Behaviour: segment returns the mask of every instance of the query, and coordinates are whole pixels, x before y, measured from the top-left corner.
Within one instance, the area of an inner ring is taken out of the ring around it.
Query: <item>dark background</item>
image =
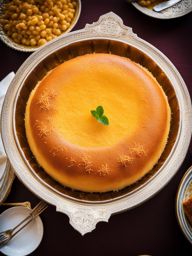
[[[142,205],[132,210],[112,216],[108,223],[99,223],[96,229],[91,233],[87,234],[83,237],[70,226],[67,215],[55,212],[55,207],[51,206],[41,215],[44,225],[44,236],[42,242],[36,251],[31,254],[36,256],[67,255],[76,255],[78,254],[86,256],[91,255],[125,255],[129,256],[141,254],[150,254],[154,256],[192,255],[192,245],[186,240],[179,227],[177,222],[175,208],[175,199],[180,180],[186,171],[192,164],[192,146],[191,144],[188,153],[183,164],[177,173],[167,186],[154,197]],[[112,11],[119,15],[123,20],[125,25],[132,27],[134,32],[140,37],[157,47],[161,51],[170,59],[179,71],[185,81],[191,95],[192,95],[192,25],[192,13],[177,19],[167,20],[156,20],[141,13],[123,0],[82,0],[82,10],[80,18],[77,24],[73,30],[79,29],[84,27],[86,23],[91,23],[98,20],[99,16],[108,12]],[[19,52],[9,48],[0,41],[0,80],[11,71],[16,71],[19,67],[30,54]],[[31,193],[22,183],[15,179],[11,192],[6,202],[27,201],[31,201],[33,207],[39,200],[36,196]],[[0,211],[5,210],[2,205]]]

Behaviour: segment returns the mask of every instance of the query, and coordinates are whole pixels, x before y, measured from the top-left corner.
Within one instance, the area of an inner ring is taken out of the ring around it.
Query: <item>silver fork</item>
[[[2,232],[0,234],[0,248],[4,246],[6,244],[19,232],[34,219],[44,211],[48,206],[48,204],[43,201],[40,201],[33,209],[25,219],[23,220],[13,228]]]

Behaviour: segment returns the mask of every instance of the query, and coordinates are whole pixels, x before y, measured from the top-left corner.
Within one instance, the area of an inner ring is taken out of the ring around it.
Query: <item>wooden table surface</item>
[[[44,224],[44,234],[43,239],[39,247],[30,255],[45,256],[75,255],[79,254],[85,256],[96,255],[100,256],[109,255],[124,255],[129,256],[143,254],[149,254],[155,256],[188,255],[192,255],[192,245],[186,240],[179,227],[177,222],[175,208],[175,199],[179,183],[186,170],[192,165],[192,143],[190,147],[182,166],[174,177],[163,190],[142,205],[136,208],[120,214],[115,215],[110,218],[109,223],[99,223],[93,232],[82,236],[72,228],[68,221],[68,217],[61,213],[57,213],[54,207],[50,206],[42,215],[42,219]],[[73,30],[79,29],[84,27],[86,23],[91,23],[98,20],[99,16],[108,12],[112,11],[119,15],[123,20],[125,25],[132,27],[134,32],[140,37],[152,44],[165,54],[169,58],[179,71],[185,81],[191,96],[192,93],[192,13],[177,19],[167,20],[157,20],[144,15],[123,0],[82,0],[82,10],[80,18],[77,24]],[[29,55],[28,53],[22,53],[9,48],[0,42],[0,80],[7,74],[12,71],[16,71]],[[13,184],[11,192],[6,202],[26,201],[30,201],[33,206],[40,200],[32,193],[16,178]],[[0,213],[5,209],[1,206]]]

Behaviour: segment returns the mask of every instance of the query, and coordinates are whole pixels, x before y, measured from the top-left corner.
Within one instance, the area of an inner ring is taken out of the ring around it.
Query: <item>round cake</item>
[[[109,54],[101,54],[97,53],[76,57],[61,64],[52,70],[39,82],[31,93],[27,103],[25,118],[26,135],[30,148],[38,163],[49,175],[60,183],[73,189],[88,192],[102,192],[119,190],[137,181],[150,171],[158,161],[166,145],[170,128],[170,109],[167,98],[163,90],[151,73],[143,67],[127,58]]]

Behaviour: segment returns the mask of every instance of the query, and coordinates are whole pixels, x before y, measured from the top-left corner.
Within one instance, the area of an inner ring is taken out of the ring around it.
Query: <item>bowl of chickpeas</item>
[[[32,52],[36,50],[40,47],[44,45],[48,42],[72,30],[79,18],[81,10],[81,0],[13,0],[3,0],[0,5],[0,36],[1,40],[9,46],[17,50],[28,52]]]

